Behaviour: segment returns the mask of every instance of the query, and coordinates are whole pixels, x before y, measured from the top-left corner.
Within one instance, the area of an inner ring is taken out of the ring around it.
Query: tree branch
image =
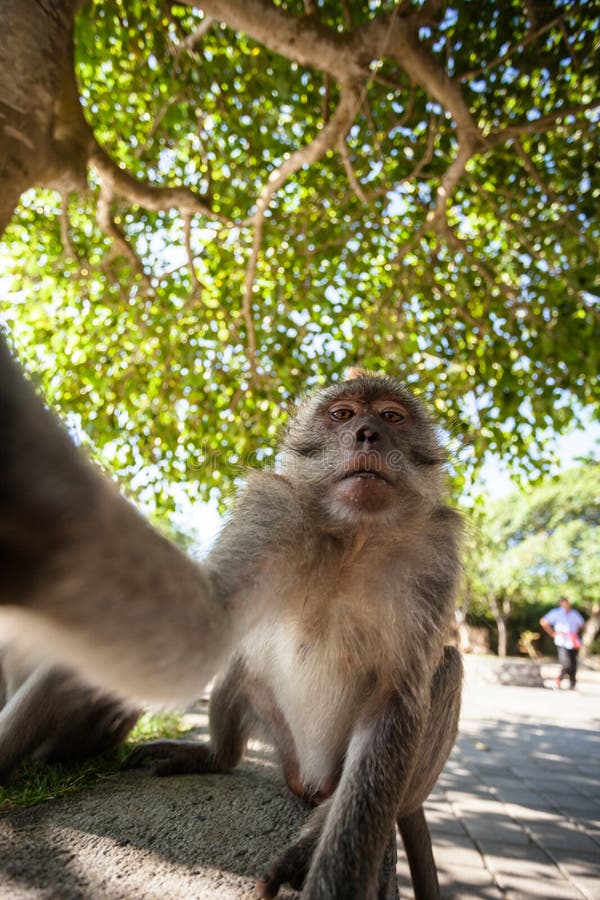
[[[204,199],[185,187],[167,187],[151,185],[136,178],[127,171],[120,168],[104,150],[94,141],[94,146],[90,149],[89,163],[96,172],[102,184],[114,194],[119,194],[131,202],[139,205],[148,210],[159,211],[175,208],[183,215],[201,214],[223,221],[227,221],[225,217],[213,212]]]
[[[183,215],[201,214],[223,222],[229,221],[225,217],[212,211],[204,198],[185,187],[170,187],[156,186],[140,180],[118,166],[98,142],[82,111],[74,70],[73,49],[70,44],[62,70],[49,151],[43,177],[39,183],[62,191],[87,189],[86,166],[90,165],[97,173],[102,187],[97,219],[108,227],[107,235],[122,248],[127,242],[111,218],[109,206],[115,195],[119,194],[131,202],[153,211],[159,211],[175,208]],[[124,252],[132,262],[130,247],[130,253]],[[135,269],[140,269],[139,259]]]
[[[105,235],[110,239],[113,246],[113,254],[123,256],[130,264],[134,272],[140,276],[147,290],[151,287],[149,279],[143,268],[141,261],[125,235],[113,219],[111,208],[114,196],[109,186],[102,184],[98,199],[96,216],[98,224]]]
[[[476,144],[474,140],[467,139],[458,145],[456,156],[442,178],[436,193],[436,205],[429,213],[426,220],[427,225],[437,227],[440,223],[447,224],[446,217],[447,207],[454,190],[466,171],[466,167],[468,162],[474,154],[476,149]]]
[[[344,137],[341,137],[337,145],[337,149],[340,154],[348,180],[353,191],[363,205],[368,206],[369,201],[354,171],[350,157],[348,147]]]
[[[523,49],[561,21],[562,16],[558,16],[535,31],[529,31],[527,35],[519,42],[483,66],[477,69],[471,70],[457,77],[461,83],[477,77],[500,65],[508,59],[515,53]]]
[[[193,217],[190,215],[183,216],[184,234],[184,241],[188,263],[188,267],[193,287],[196,293],[200,294],[207,288],[199,279],[196,271],[191,238],[192,224]]]
[[[435,144],[435,139],[437,135],[437,130],[435,126],[436,122],[436,117],[431,115],[429,123],[426,147],[422,157],[417,162],[410,174],[402,179],[402,183],[413,180],[419,176],[424,168],[432,161]]]
[[[390,34],[388,46],[388,54],[427,94],[438,102],[450,113],[456,124],[459,141],[468,138],[470,142],[483,142],[483,137],[478,126],[474,120],[463,96],[459,84],[451,78],[430,52],[419,42],[418,33],[410,21],[397,18],[390,23]],[[381,23],[374,19],[367,27],[381,31]]]
[[[79,262],[81,258],[75,249],[71,240],[70,229],[70,224],[68,207],[69,203],[69,197],[68,193],[62,193],[61,198],[60,229],[61,239],[64,254],[67,259],[72,261]]]
[[[351,76],[365,75],[365,62],[356,58],[352,58],[350,32],[340,33],[322,24],[316,16],[296,16],[267,0],[182,0],[183,5],[202,9],[206,15],[223,22],[236,31],[242,32],[257,42],[299,65],[328,72],[340,82]]]
[[[204,20],[200,23],[198,27],[184,37],[175,47],[173,53],[174,59],[177,60],[182,53],[186,51],[193,51],[195,47],[204,37],[212,27],[214,21],[210,16],[205,16]]]
[[[550,113],[535,119],[528,120],[510,125],[491,133],[485,137],[486,148],[490,149],[512,138],[518,138],[526,134],[535,134],[544,133],[558,122],[569,117],[575,117],[575,125],[582,120],[577,118],[580,114],[598,109],[598,101],[589,103],[584,103],[565,108],[559,108]],[[591,122],[586,121],[587,125],[591,126]]]
[[[581,73],[581,65],[575,53],[570,40],[570,37],[567,31],[564,20],[564,16],[560,16],[560,27],[563,39],[566,45],[574,67],[577,72]]]
[[[152,139],[160,127],[164,118],[171,107],[180,102],[181,96],[177,94],[168,98],[162,105],[155,117],[152,125],[145,137],[144,142],[139,144],[136,148],[134,152],[135,157],[139,159],[143,154],[149,145]]]
[[[513,143],[517,156],[519,157],[525,169],[545,197],[549,199],[555,199],[557,196],[555,192],[546,185],[533,161],[524,149],[520,141],[517,138]]]
[[[290,176],[304,167],[311,165],[342,140],[353,122],[362,100],[362,93],[356,85],[346,82],[342,87],[339,103],[334,115],[311,142],[292,153],[279,167],[271,173],[258,198],[254,215],[247,222],[254,226],[253,243],[246,271],[245,287],[242,305],[242,315],[246,324],[248,356],[252,374],[256,375],[257,369],[255,329],[252,314],[252,299],[259,255],[262,243],[265,216],[272,198]]]

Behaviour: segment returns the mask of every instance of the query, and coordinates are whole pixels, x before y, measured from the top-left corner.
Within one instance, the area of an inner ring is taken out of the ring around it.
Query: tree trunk
[[[585,659],[590,656],[592,645],[600,629],[600,602],[593,604],[590,615],[586,622],[582,632],[582,639],[580,653],[580,658]]]
[[[505,597],[499,602],[492,593],[489,597],[489,605],[495,618],[498,629],[498,656],[502,657],[506,657],[507,653],[507,623],[511,608],[511,603],[509,599]]]
[[[5,229],[24,190],[40,182],[41,176],[47,171],[56,148],[55,119],[66,70],[70,68],[71,34],[73,19],[80,0],[0,0],[0,235]]]
[[[456,629],[458,636],[458,646],[460,651],[468,653],[472,650],[471,642],[469,632],[469,628],[467,622],[467,604],[462,604],[456,607],[455,614]]]
[[[507,636],[506,617],[502,615],[497,616],[498,634],[498,657],[507,657]]]

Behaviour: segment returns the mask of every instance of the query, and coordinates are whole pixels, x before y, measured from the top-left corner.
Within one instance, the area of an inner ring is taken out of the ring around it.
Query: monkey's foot
[[[286,883],[296,890],[301,890],[303,886],[310,864],[313,850],[312,842],[305,841],[301,839],[290,845],[284,852],[271,866],[268,872],[256,882],[256,888],[259,897],[269,900],[276,897],[280,887]]]
[[[180,774],[214,773],[224,771],[223,767],[219,766],[210,747],[193,741],[163,740],[155,740],[140,745],[133,750],[122,763],[122,768],[127,769],[150,765],[154,775],[161,776]]]

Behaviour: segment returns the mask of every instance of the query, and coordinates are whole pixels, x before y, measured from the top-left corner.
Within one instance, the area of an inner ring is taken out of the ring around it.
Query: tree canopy
[[[589,604],[600,603],[600,462],[593,462],[567,469],[557,477],[545,479],[528,490],[514,492],[492,504],[486,515],[484,528],[494,583],[499,588],[511,584],[527,599],[555,605],[559,594],[568,594],[574,602]]]
[[[465,557],[470,601],[479,608],[491,610],[502,632],[510,615],[517,607],[529,604],[541,604],[548,608],[558,605],[558,598],[564,594],[586,611],[598,613],[600,604],[600,462],[590,462],[567,469],[557,477],[543,479],[535,486],[508,495],[491,503],[481,510],[472,543],[471,552]]]
[[[312,383],[339,376],[349,363],[397,373],[427,397],[455,439],[463,462],[481,461],[487,450],[518,459],[530,470],[546,458],[537,445],[547,429],[565,430],[584,406],[598,402],[597,215],[598,185],[594,178],[598,67],[593,55],[598,23],[592,5],[576,2],[385,0],[200,0],[174,4],[157,0],[90,0],[76,14],[76,0],[56,0],[49,9],[30,0],[5,0],[0,38],[2,119],[0,226],[7,223],[1,314],[21,355],[40,376],[48,397],[64,413],[82,415],[87,433],[114,466],[128,479],[151,460],[156,484],[201,479],[201,494],[221,485],[242,465],[269,456],[289,399]]]

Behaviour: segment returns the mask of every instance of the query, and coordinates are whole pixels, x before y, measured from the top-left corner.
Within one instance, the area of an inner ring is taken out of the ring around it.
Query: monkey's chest
[[[246,665],[256,680],[263,685],[274,707],[269,724],[286,769],[294,770],[294,774],[309,792],[325,789],[337,778],[359,712],[368,690],[370,678],[361,668],[349,665],[349,649],[329,634],[330,641],[310,640],[305,630],[290,625],[289,621],[263,625],[248,637],[244,651]]]

